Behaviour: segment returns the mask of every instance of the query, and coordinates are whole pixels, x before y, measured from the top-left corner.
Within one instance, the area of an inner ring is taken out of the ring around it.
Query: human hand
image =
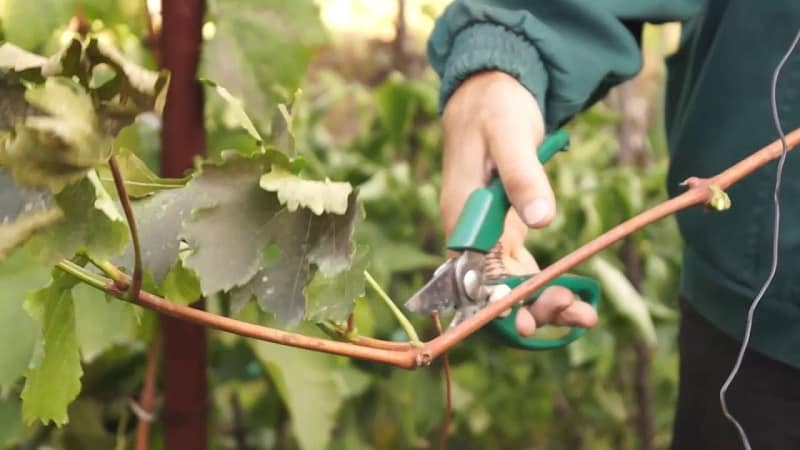
[[[460,84],[449,99],[443,113],[444,152],[440,211],[446,235],[450,236],[470,192],[489,183],[493,171],[500,176],[512,206],[506,218],[504,232],[500,239],[503,251],[503,261],[508,274],[534,273],[539,271],[536,261],[523,244],[529,227],[540,228],[551,223],[556,211],[554,196],[546,174],[536,155],[536,149],[543,139],[545,130],[543,118],[537,102],[527,89],[514,78],[503,72],[488,71],[473,75]],[[538,324],[553,324],[586,327],[594,326],[597,320],[596,311],[589,305],[579,300],[566,288],[552,287],[545,290],[537,301],[527,308],[520,308],[515,321],[518,332],[524,336],[532,336]]]

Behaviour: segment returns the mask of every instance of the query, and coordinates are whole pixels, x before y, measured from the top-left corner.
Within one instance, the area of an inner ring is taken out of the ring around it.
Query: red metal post
[[[203,99],[201,86],[196,80],[202,42],[201,31],[205,6],[203,0],[162,0],[162,27],[159,45],[161,65],[170,71],[171,77],[163,117],[161,170],[164,176],[180,176],[193,167],[193,158],[204,153]],[[163,316],[161,320],[164,346],[163,376],[165,441],[165,448],[169,450],[203,450],[207,448],[207,423],[209,407],[206,367],[206,330],[202,327]],[[195,306],[202,309],[204,303],[200,301]]]

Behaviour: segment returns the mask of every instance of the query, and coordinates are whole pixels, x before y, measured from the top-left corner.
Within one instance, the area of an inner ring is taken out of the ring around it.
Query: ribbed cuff
[[[544,115],[545,97],[548,81],[544,65],[536,48],[522,36],[502,26],[484,23],[471,25],[459,32],[454,41],[442,77],[440,92],[440,111],[444,109],[444,105],[462,81],[474,73],[487,70],[499,70],[514,77],[534,95]]]

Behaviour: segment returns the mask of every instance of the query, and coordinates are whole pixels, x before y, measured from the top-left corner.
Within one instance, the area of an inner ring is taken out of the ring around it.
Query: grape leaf
[[[179,235],[181,231],[183,221],[189,218],[198,198],[188,187],[161,191],[145,199],[133,202],[133,209],[137,224],[139,239],[142,250],[142,262],[145,269],[150,272],[156,283],[161,283],[169,270],[174,265],[178,258],[180,242]],[[133,254],[133,247],[129,245],[121,256],[113,260],[117,265],[132,268]]]
[[[349,207],[345,215],[329,214],[318,216],[304,208],[292,212],[282,209],[269,223],[273,241],[280,248],[280,257],[276,263],[260,269],[248,283],[231,291],[233,304],[239,307],[255,296],[262,309],[273,312],[278,320],[292,325],[303,317],[306,304],[305,288],[316,267],[328,275],[333,275],[343,270],[350,264],[352,249],[351,239],[353,227],[357,217],[356,192],[350,195]]]
[[[31,107],[25,99],[25,89],[22,85],[0,78],[0,130],[12,130],[17,122],[28,114]],[[0,134],[0,149],[6,145],[5,142],[11,137],[6,134]]]
[[[52,195],[48,190],[18,187],[6,169],[0,168],[0,261],[4,260],[16,248],[36,232],[58,221],[62,216],[62,212],[55,203]]]
[[[103,292],[84,284],[78,284],[72,290],[77,326],[77,339],[82,357],[85,362],[90,362],[113,345],[124,342],[131,336],[134,315],[131,305],[124,302],[108,298]]]
[[[272,234],[271,218],[281,209],[274,195],[259,188],[258,179],[266,169],[268,163],[265,158],[246,159],[234,158],[221,165],[207,165],[202,169],[202,173],[191,181],[188,186],[190,190],[203,193],[213,200],[203,204],[195,203],[195,211],[191,220],[186,221],[181,236],[187,243],[191,251],[185,260],[186,267],[199,274],[203,293],[208,294],[227,290],[245,283],[256,273]]]
[[[49,278],[49,271],[38,265],[33,257],[24,247],[0,264],[0,291],[3,295],[0,305],[0,342],[8,343],[0,354],[0,392],[6,390],[23,375],[32,357],[39,330],[37,325],[23,309],[23,305],[26,293],[45,286]]]
[[[133,153],[123,148],[118,151],[115,156],[128,194],[130,198],[135,199],[146,197],[162,190],[175,189],[186,185],[186,179],[162,178],[153,173],[146,164]],[[113,179],[113,175],[107,165],[98,168],[98,176],[107,190],[114,193],[116,189]]]
[[[291,419],[291,429],[301,449],[306,450],[327,448],[339,410],[346,399],[363,391],[368,385],[361,372],[347,365],[341,364],[339,359],[330,355],[304,351],[299,352],[287,347],[269,343],[253,341],[252,346],[257,356],[266,368],[274,382],[281,397],[288,408]],[[348,379],[355,379],[356,383],[350,383]]]
[[[202,77],[214,80],[225,87],[234,95],[243,99],[245,108],[253,114],[258,129],[269,130],[276,100],[276,85],[291,93],[297,89],[309,63],[314,48],[328,40],[316,6],[312,0],[221,0],[210,4],[208,14],[215,27],[213,38],[204,43],[201,70]]]
[[[275,313],[281,321],[292,323],[302,318],[306,299],[303,291],[310,277],[317,268],[329,275],[349,267],[352,250],[351,234],[360,209],[356,203],[356,192],[350,192],[343,215],[322,210],[320,216],[305,207],[291,211],[280,205],[276,194],[260,188],[260,178],[272,165],[275,155],[269,152],[249,157],[233,155],[218,163],[205,163],[192,177],[185,187],[156,193],[148,198],[133,203],[143,250],[144,264],[158,284],[164,282],[164,278],[179,258],[179,245],[184,242],[187,248],[181,264],[198,277],[204,296],[220,292],[231,292],[235,305],[241,306],[255,296],[263,308]],[[264,267],[265,251],[274,244],[280,248],[281,257],[277,264]],[[122,265],[133,257],[130,248],[123,257]],[[185,299],[188,294],[173,289],[173,293]],[[295,183],[294,176],[286,176],[286,183]],[[314,185],[326,196],[324,185]],[[167,287],[176,288],[174,280]]]
[[[4,0],[0,5],[0,19],[3,23],[7,39],[24,47],[34,49],[44,44],[52,35],[57,28],[66,23],[75,12],[75,2],[60,0],[41,0],[37,1],[21,0]]]
[[[231,128],[241,127],[253,138],[260,144],[263,144],[263,139],[245,110],[243,101],[239,98],[230,93],[227,89],[210,80],[200,80],[205,84],[214,89],[217,94],[224,100],[226,107],[221,119]]]
[[[71,257],[81,250],[100,260],[109,259],[123,251],[129,239],[129,232],[126,224],[110,202],[108,195],[99,183],[94,183],[87,177],[77,183],[66,187],[63,191],[56,195],[56,202],[65,215],[61,220],[30,238],[30,244],[35,254],[46,264],[53,265],[62,259]]]
[[[28,312],[41,326],[42,351],[40,357],[27,372],[25,385],[21,394],[23,415],[24,419],[29,425],[38,419],[45,424],[52,422],[60,426],[68,422],[67,407],[80,393],[82,372],[75,323],[75,313],[71,289],[76,284],[76,280],[58,270],[54,270],[51,283],[45,288],[35,291],[26,298],[25,307]]]
[[[268,173],[263,175],[260,180],[260,186],[265,190],[277,193],[279,201],[291,211],[295,211],[299,207],[306,207],[318,215],[326,211],[342,215],[348,210],[348,197],[352,190],[352,186],[345,182],[318,181],[302,179],[276,166]]]
[[[73,79],[52,77],[47,79],[43,85],[33,86],[26,91],[25,98],[32,105],[48,115],[29,115],[16,124],[14,133],[0,145],[0,164],[6,166],[20,185],[49,188],[54,191],[60,191],[64,186],[81,178],[92,168],[106,160],[109,156],[111,140],[98,132],[98,123],[89,94]]]
[[[0,396],[0,448],[13,448],[12,444],[16,441],[22,438],[25,430],[23,423],[20,419],[21,415],[19,398],[10,396],[4,399]]]
[[[364,271],[369,263],[367,247],[360,246],[356,249],[351,267],[343,272],[336,275],[327,275],[322,272],[317,272],[307,287],[308,304],[305,314],[305,319],[312,321],[320,321],[331,320],[337,322],[345,322],[352,311],[356,300],[365,296],[365,284]]]
[[[167,273],[159,289],[162,296],[176,302],[183,304],[189,304],[197,300],[202,296],[202,292],[199,279],[191,270],[185,268],[182,262],[178,261]]]

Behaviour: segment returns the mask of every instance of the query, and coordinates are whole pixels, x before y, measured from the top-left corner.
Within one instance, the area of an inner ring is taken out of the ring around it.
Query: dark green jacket
[[[635,75],[643,64],[639,43],[643,22],[682,21],[683,31],[680,51],[668,60],[668,74],[666,118],[671,164],[667,182],[669,194],[679,193],[679,182],[690,176],[711,176],[777,138],[769,106],[771,74],[800,26],[800,1],[794,0],[512,0],[455,0],[438,20],[427,49],[432,64],[442,78],[442,105],[464,77],[490,67],[514,75],[534,94],[545,115],[548,128],[557,127],[604,95],[609,88]],[[772,197],[776,166],[773,162],[729,189],[733,207],[727,212],[710,214],[697,207],[677,215],[685,245],[681,289],[693,308],[737,340],[743,333],[748,307],[767,276],[771,261]],[[758,309],[752,339],[752,348],[800,368],[800,206],[800,154],[789,154],[782,186],[782,228],[779,272]],[[785,67],[777,95],[784,128],[788,131],[800,126],[800,49]]]

